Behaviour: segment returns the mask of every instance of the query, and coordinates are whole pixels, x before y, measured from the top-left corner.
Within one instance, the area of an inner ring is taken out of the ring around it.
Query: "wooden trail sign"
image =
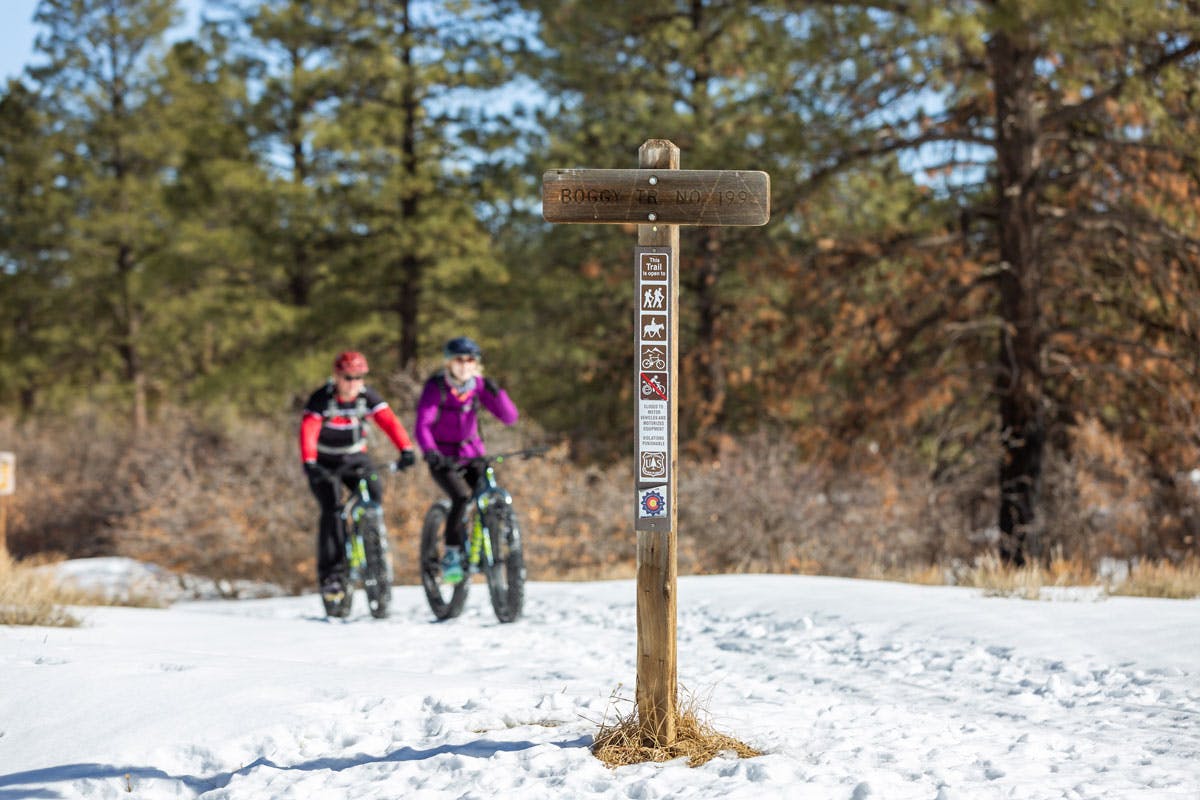
[[[722,171],[643,169],[568,169],[547,171],[543,176],[543,216],[547,221],[566,223],[656,223],[660,225],[757,226],[768,222],[770,210],[768,174],[760,171]]]
[[[678,147],[668,140],[650,139],[639,148],[638,169],[552,169],[543,174],[543,217],[551,223],[638,223],[638,239],[634,254],[636,300],[634,392],[635,402],[635,469],[634,526],[637,536],[637,707],[643,738],[649,743],[674,744],[677,718],[676,603],[677,561],[677,440],[679,225],[764,225],[769,219],[770,205],[769,176],[763,171],[680,171]]]

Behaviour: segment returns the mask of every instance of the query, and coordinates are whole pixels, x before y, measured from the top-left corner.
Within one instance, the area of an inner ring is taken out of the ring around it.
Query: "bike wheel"
[[[441,580],[441,563],[444,547],[444,529],[450,506],[448,500],[440,500],[432,505],[426,514],[421,533],[420,548],[420,563],[422,584],[430,607],[436,618],[442,620],[453,618],[461,614],[468,594],[469,576],[457,584],[443,584]]]
[[[526,569],[524,563],[519,528],[514,510],[507,504],[499,504],[488,510],[488,527],[494,563],[486,570],[490,598],[495,614],[501,623],[513,622],[521,615],[523,608]]]
[[[388,616],[391,597],[391,577],[392,573],[389,550],[386,535],[378,519],[370,516],[364,518],[360,524],[365,560],[363,582],[371,615],[375,618],[384,618]]]

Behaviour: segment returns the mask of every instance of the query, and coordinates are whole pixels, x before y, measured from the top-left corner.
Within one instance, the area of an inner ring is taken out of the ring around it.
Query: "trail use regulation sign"
[[[672,371],[672,319],[671,252],[663,247],[639,247],[635,249],[636,294],[638,306],[635,337],[637,358],[636,381],[637,400],[635,461],[637,472],[637,508],[635,528],[649,530],[666,527],[669,519],[668,508],[671,494],[668,490],[670,480],[672,424],[670,394],[673,390]]]

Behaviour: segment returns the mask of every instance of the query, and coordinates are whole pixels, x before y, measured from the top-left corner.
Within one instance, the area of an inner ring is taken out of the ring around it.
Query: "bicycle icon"
[[[651,397],[656,395],[663,400],[667,400],[667,387],[655,376],[642,373],[642,377],[643,381],[641,390],[641,394],[645,397]]]
[[[643,351],[643,356],[641,364],[642,368],[648,370],[656,370],[661,371],[666,369],[665,353],[660,347],[650,347]]]

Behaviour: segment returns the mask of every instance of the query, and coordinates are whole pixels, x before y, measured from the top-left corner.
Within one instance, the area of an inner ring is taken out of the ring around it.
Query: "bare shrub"
[[[680,572],[818,572],[823,564],[827,543],[823,535],[837,517],[837,498],[830,498],[830,475],[817,467],[800,463],[793,449],[762,434],[743,444],[726,442],[717,458],[707,462],[690,459],[679,466],[678,504]]]
[[[134,506],[114,527],[118,553],[159,564],[172,570],[231,580],[267,580],[294,589],[312,582],[314,546],[300,534],[307,527],[300,524],[312,504],[295,452],[295,443],[280,435],[286,428],[257,419],[241,419],[232,424],[232,408],[225,414],[212,413],[206,420],[168,418],[156,426],[161,445],[132,451],[126,484]]]
[[[544,457],[525,461],[509,461],[500,467],[502,482],[514,497],[524,535],[525,559],[532,580],[593,579],[631,577],[635,572],[636,540],[632,530],[633,506],[632,472],[627,463],[611,467],[578,467],[570,463],[567,446],[561,445],[549,451]]]
[[[16,491],[12,497],[8,517],[8,547],[18,557],[34,553],[58,552],[70,557],[85,557],[112,554],[114,542],[108,523],[126,511],[125,499],[111,491],[114,479],[121,469],[122,457],[129,445],[128,437],[101,416],[86,410],[49,420],[31,419],[19,425],[10,418],[1,422],[3,439],[16,456]]]
[[[870,468],[853,472],[801,461],[787,440],[762,433],[738,442],[727,442],[718,457],[708,462],[689,462],[680,467],[680,571],[709,572],[741,572],[754,571],[876,576],[904,565],[928,562],[932,553],[947,551],[948,543],[930,546],[928,528],[933,483],[919,471],[876,461]]]
[[[0,441],[18,454],[17,493],[9,499],[8,545],[15,556],[54,552],[69,558],[120,554],[218,581],[257,581],[300,592],[315,584],[317,507],[301,471],[297,452],[298,412],[289,409],[272,418],[247,417],[228,407],[202,410],[162,409],[152,429],[135,441],[123,427],[95,413],[83,412],[49,421],[0,421]],[[975,580],[967,573],[994,548],[996,485],[990,451],[931,469],[910,454],[867,452],[855,464],[804,462],[786,436],[762,433],[724,441],[715,457],[686,456],[677,464],[678,564],[680,574],[739,572],[817,573],[866,577]],[[1058,561],[1095,565],[1101,558],[1182,560],[1195,555],[1200,491],[1185,471],[1168,482],[1096,424],[1085,421],[1072,432],[1072,450],[1047,456],[1041,568],[1051,570]],[[579,465],[563,443],[537,459],[507,461],[497,468],[502,482],[515,497],[532,580],[628,578],[636,574],[634,470],[630,458],[606,465]],[[442,494],[423,465],[385,480],[385,514],[399,583],[418,583],[419,532],[427,507]],[[517,450],[543,438],[535,424],[525,420],[515,430],[485,421],[484,436],[492,453]],[[371,452],[381,459],[395,455],[390,442],[373,433]]]
[[[173,570],[232,579],[270,580],[293,586],[316,549],[299,534],[300,508],[310,503],[291,441],[268,421],[244,418],[231,409],[212,409],[206,417],[167,409],[162,412],[151,430],[135,441],[117,424],[95,415],[78,414],[55,426],[35,420],[19,426],[8,423],[18,456],[19,481],[10,518],[10,546],[15,555],[55,552],[67,557],[123,555],[156,563]]]
[[[1049,451],[1044,483],[1045,518],[1040,546],[1042,554],[1061,553],[1091,561],[1104,557],[1126,558],[1155,549],[1150,514],[1154,491],[1147,462],[1141,454],[1130,452],[1121,440],[1109,432],[1095,418],[1087,418],[1069,429],[1069,451]]]

